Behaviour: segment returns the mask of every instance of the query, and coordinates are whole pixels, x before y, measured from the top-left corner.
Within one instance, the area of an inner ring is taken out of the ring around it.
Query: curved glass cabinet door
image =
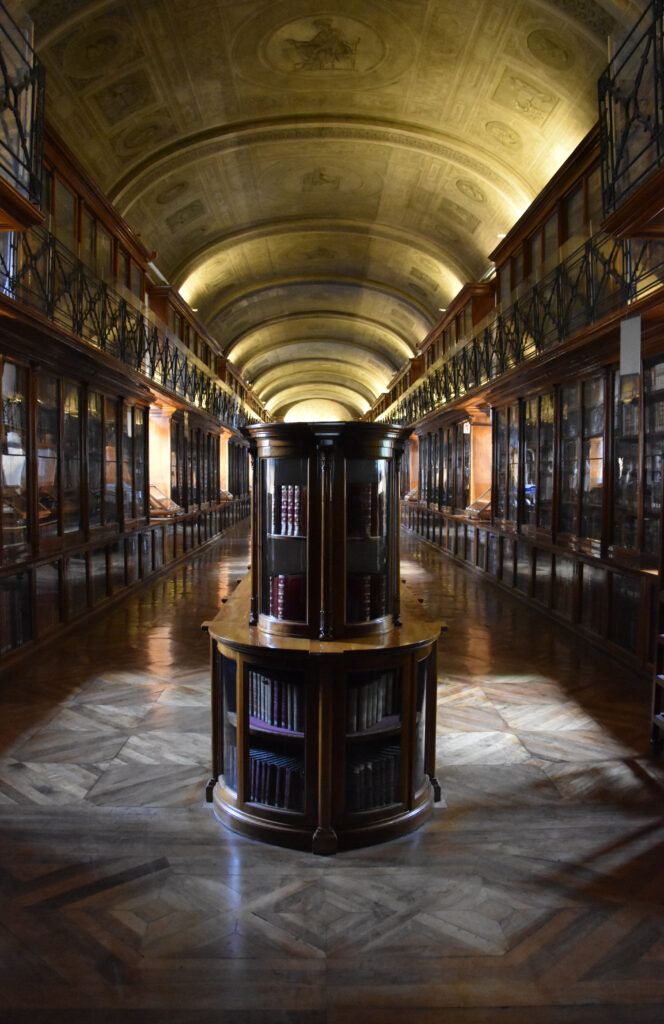
[[[349,673],[346,703],[346,807],[348,812],[355,813],[398,803],[402,800],[402,760],[401,755],[402,685],[400,668],[387,667],[383,669]]]
[[[249,801],[270,807],[302,812],[305,804],[305,757],[304,753],[305,693],[302,673],[287,670],[279,671],[252,664],[248,669],[247,688],[249,760]]]
[[[236,684],[236,664],[234,660],[225,656],[221,656],[222,710],[223,734],[223,777],[225,785],[237,794],[237,707]]]
[[[308,458],[285,457],[262,459],[262,492],[261,581],[260,612],[274,619],[298,622],[307,622],[307,534]]]
[[[389,499],[390,465],[387,459],[356,458],[346,460],[346,554],[347,576],[346,599],[346,623],[359,623],[380,619],[390,612],[390,594],[388,570],[390,504]]]

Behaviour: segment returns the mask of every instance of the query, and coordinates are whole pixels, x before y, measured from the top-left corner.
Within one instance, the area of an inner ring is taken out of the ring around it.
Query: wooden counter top
[[[204,622],[202,626],[217,640],[228,643],[236,648],[290,651],[317,656],[402,649],[426,644],[448,628],[444,622],[427,618],[417,600],[403,584],[400,591],[402,625],[383,632],[364,636],[321,641],[317,639],[301,638],[271,634],[258,627],[249,625],[251,579],[249,574],[244,577],[231,596],[212,620]]]

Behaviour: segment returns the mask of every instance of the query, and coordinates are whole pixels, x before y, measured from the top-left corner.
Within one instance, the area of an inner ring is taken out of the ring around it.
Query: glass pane
[[[58,531],[58,473],[59,467],[58,446],[59,424],[59,387],[57,379],[39,376],[38,381],[37,435],[37,447],[38,513],[40,533],[44,536],[56,535]]]
[[[221,656],[222,698],[223,730],[223,763],[222,772],[224,784],[233,791],[237,793],[237,710],[236,687],[236,665],[234,660]]]
[[[346,600],[346,621],[352,623],[370,621],[386,615],[389,609],[388,580],[388,505],[389,463],[383,459],[346,459],[346,524],[348,577]]]
[[[506,514],[506,490],[507,468],[507,409],[496,411],[495,446],[495,518],[504,519]]]
[[[401,669],[348,673],[346,723],[346,799],[348,811],[355,812],[400,802],[402,790],[401,777],[401,724],[402,690]]]
[[[509,408],[508,437],[509,452],[508,471],[508,501],[507,518],[511,521],[517,520],[518,497],[519,438],[519,406],[515,404]]]
[[[554,404],[552,394],[540,397],[539,446],[539,459],[538,464],[539,482],[538,505],[538,520],[541,527],[551,529],[552,525],[553,466],[554,440]]]
[[[125,406],[123,410],[122,457],[124,515],[131,518],[134,514],[133,493],[133,408]]]
[[[145,430],[146,420],[145,411],[137,406],[134,410],[134,472],[136,507],[136,515],[141,516],[146,514],[145,500],[146,490]]]
[[[81,424],[80,409],[81,393],[79,387],[69,383],[64,384],[64,435],[63,458],[63,532],[77,531],[81,526]]]
[[[271,806],[300,811],[304,808],[304,763],[303,742],[305,717],[303,676],[298,672],[282,672],[251,667],[247,670],[250,747],[250,800]]]
[[[112,274],[112,241],[110,236],[99,226],[97,228],[97,264],[98,272],[103,278],[108,279]]]
[[[578,390],[575,385],[561,389],[562,424],[561,491],[560,499],[559,528],[562,533],[576,533],[576,514],[579,483],[579,452],[580,414]]]
[[[307,460],[303,458],[263,459],[262,518],[265,534],[262,547],[262,579],[261,612],[274,618],[293,621],[307,621],[306,541],[307,519]]]
[[[525,524],[535,524],[536,520],[537,482],[538,434],[538,416],[539,404],[537,399],[531,399],[525,402],[524,411],[524,448],[523,485],[524,489],[523,520]]]
[[[644,505],[644,525],[643,550],[658,557],[660,546],[660,523],[662,492],[662,456],[664,448],[664,360],[660,360],[647,367],[644,371],[645,401],[646,405],[645,454]]]
[[[621,547],[637,548],[638,503],[639,427],[639,402],[640,374],[621,377],[617,372],[614,378],[614,479],[613,512],[613,543]]]
[[[415,712],[416,716],[416,726],[414,756],[414,783],[416,792],[424,785],[427,777],[425,772],[426,736],[426,710],[427,684],[431,674],[435,672],[435,661],[432,655],[417,663],[417,691]],[[435,682],[431,679],[431,685]]]
[[[3,550],[5,554],[18,554],[28,540],[27,497],[27,372],[8,362],[3,365],[2,380],[2,446],[1,457],[2,479],[2,526]]]
[[[88,395],[87,441],[88,449],[88,520],[91,527],[101,526],[103,466],[103,425],[102,414],[103,400],[100,394],[92,392]]]
[[[604,452],[603,444],[604,422],[604,381],[602,377],[583,383],[583,463],[581,536],[596,539],[601,538],[602,523],[603,466]]]
[[[104,403],[104,500],[105,520],[106,524],[117,523],[117,439],[116,416],[116,402],[106,397]]]

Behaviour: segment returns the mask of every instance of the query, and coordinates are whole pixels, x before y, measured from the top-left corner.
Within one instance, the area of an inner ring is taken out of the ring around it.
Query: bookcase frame
[[[252,457],[252,569],[212,621],[204,624],[211,641],[212,709],[212,774],[206,794],[220,820],[236,831],[258,839],[324,854],[394,838],[418,828],[429,816],[441,790],[435,776],[436,658],[442,622],[428,620],[414,597],[399,585],[399,471],[407,430],[373,423],[257,425],[246,430]],[[298,559],[306,549],[306,613],[299,620],[273,614],[272,583],[281,552],[296,546]],[[384,574],[385,607],[373,602],[362,621],[349,621],[349,574],[376,564]],[[273,503],[292,500],[280,488],[298,485],[306,531],[286,528]],[[298,730],[281,726],[295,721],[293,711],[281,707],[289,683],[297,681],[299,700]],[[258,697],[266,724],[248,712],[254,672],[267,690]],[[233,711],[224,706],[224,679],[234,678]],[[347,493],[359,502],[366,493],[368,507],[348,509]],[[347,708],[352,689],[360,710],[353,721]],[[297,485],[274,468],[280,463],[299,477]],[[303,785],[303,798],[297,803],[291,795]]]

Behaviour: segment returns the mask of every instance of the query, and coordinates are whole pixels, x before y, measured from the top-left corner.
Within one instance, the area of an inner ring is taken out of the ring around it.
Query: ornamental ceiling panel
[[[491,271],[488,255],[597,120],[596,82],[607,61],[607,42],[619,39],[645,5],[637,0],[465,0],[186,0],[39,0],[25,5],[35,24],[35,46],[47,70],[46,116],[155,257],[158,268],[205,322],[220,352],[232,358],[276,416],[320,402],[358,415],[384,390],[466,281],[478,280]]]

